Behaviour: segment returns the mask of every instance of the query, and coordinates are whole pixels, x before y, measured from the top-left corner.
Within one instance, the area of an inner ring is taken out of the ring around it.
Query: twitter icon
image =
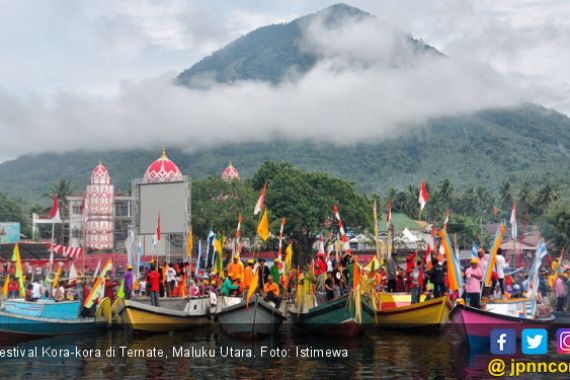
[[[548,335],[547,330],[543,329],[523,329],[521,339],[522,349],[522,353],[532,355],[539,355],[546,354],[548,350]]]

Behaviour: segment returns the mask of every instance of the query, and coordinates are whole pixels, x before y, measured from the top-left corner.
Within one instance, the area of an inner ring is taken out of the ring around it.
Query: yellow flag
[[[246,299],[246,307],[248,307],[251,297],[254,295],[256,290],[258,286],[259,278],[259,270],[257,270],[255,274],[249,287],[249,288]]]
[[[187,243],[187,256],[189,257],[189,261],[191,261],[193,245],[193,239],[192,228],[190,227],[188,232]]]
[[[16,268],[15,275],[18,279],[19,285],[19,296],[21,297],[25,297],[25,289],[24,285],[23,272],[21,262],[19,247],[17,243],[14,246],[13,254],[12,259],[16,264]]]
[[[219,253],[220,255],[223,251],[222,246],[222,239],[216,239],[214,245],[214,247],[215,251]]]
[[[257,232],[264,242],[268,239],[269,235],[269,226],[268,219],[267,210],[265,209],[262,217],[257,228]]]
[[[291,269],[292,263],[293,251],[292,247],[292,243],[291,243],[287,246],[286,250],[285,265],[285,274],[287,277]]]
[[[3,288],[3,293],[4,297],[7,297],[8,293],[8,288],[10,281],[10,275],[8,274],[5,281]]]
[[[58,268],[56,274],[54,278],[53,285],[52,287],[55,289],[57,288],[58,283],[61,272],[61,266],[58,266]]]

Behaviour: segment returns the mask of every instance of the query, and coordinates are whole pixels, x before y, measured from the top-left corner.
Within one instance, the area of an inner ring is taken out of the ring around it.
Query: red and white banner
[[[391,220],[391,216],[392,202],[391,197],[388,202],[387,211],[386,219],[387,227],[389,227]]]
[[[350,254],[350,248],[346,246],[347,241],[348,241],[346,233],[337,207],[335,203],[333,206],[333,212],[338,222],[340,234],[341,234],[341,239],[343,243],[346,252]]]
[[[56,244],[50,244],[49,249],[50,252],[54,252],[73,259],[73,258],[77,258],[82,254],[83,250],[83,248],[77,248],[64,246]]]
[[[282,246],[283,238],[284,226],[286,222],[286,218],[282,218],[280,226],[279,238],[278,245],[278,256],[277,256],[281,261],[282,257]]]

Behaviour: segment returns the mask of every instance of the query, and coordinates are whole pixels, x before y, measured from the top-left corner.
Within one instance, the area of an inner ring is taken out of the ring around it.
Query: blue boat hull
[[[57,319],[37,317],[32,317],[8,313],[4,312],[0,312],[0,333],[3,337],[6,335],[12,335],[36,337],[45,336],[67,335],[84,333],[97,331],[103,327],[100,323],[96,323],[95,319],[91,318],[79,319],[81,318],[72,319]]]
[[[56,319],[64,319],[73,320],[78,318],[81,305],[79,301],[70,301],[56,302],[52,300],[47,300],[41,299],[34,302],[26,301],[22,299],[13,299],[9,300],[5,300],[3,304],[3,312],[32,317],[38,317]]]

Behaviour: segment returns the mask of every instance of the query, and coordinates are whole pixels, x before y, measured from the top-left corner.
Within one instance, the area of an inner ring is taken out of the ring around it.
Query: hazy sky
[[[382,32],[377,25],[346,26],[342,35],[327,33],[316,26],[307,32],[306,41],[322,49],[325,60],[299,82],[285,84],[277,89],[261,84],[242,83],[232,86],[218,86],[203,94],[171,86],[170,78],[237,37],[260,26],[288,21],[336,3],[322,0],[254,1],[127,1],[50,1],[0,0],[0,139],[0,161],[23,153],[67,150],[75,148],[117,148],[154,146],[178,142],[188,145],[209,146],[208,132],[216,134],[216,142],[258,139],[260,134],[317,139],[324,134],[333,136],[332,142],[349,142],[375,137],[382,138],[400,123],[419,122],[431,117],[472,111],[491,106],[501,106],[529,100],[570,114],[570,1],[485,0],[481,1],[438,0],[350,1],[346,2],[378,17],[383,25],[393,26],[427,42],[450,57],[449,63],[427,62],[411,70],[394,72],[374,65],[365,69],[330,70],[339,52],[346,64],[355,57],[366,59],[390,52],[371,35]],[[379,112],[370,97],[387,102],[390,106]],[[402,109],[397,105],[406,100],[413,108]],[[357,126],[347,132],[346,124],[357,122]],[[170,137],[166,139],[159,129],[167,132]],[[328,118],[321,118],[334,109]]]

